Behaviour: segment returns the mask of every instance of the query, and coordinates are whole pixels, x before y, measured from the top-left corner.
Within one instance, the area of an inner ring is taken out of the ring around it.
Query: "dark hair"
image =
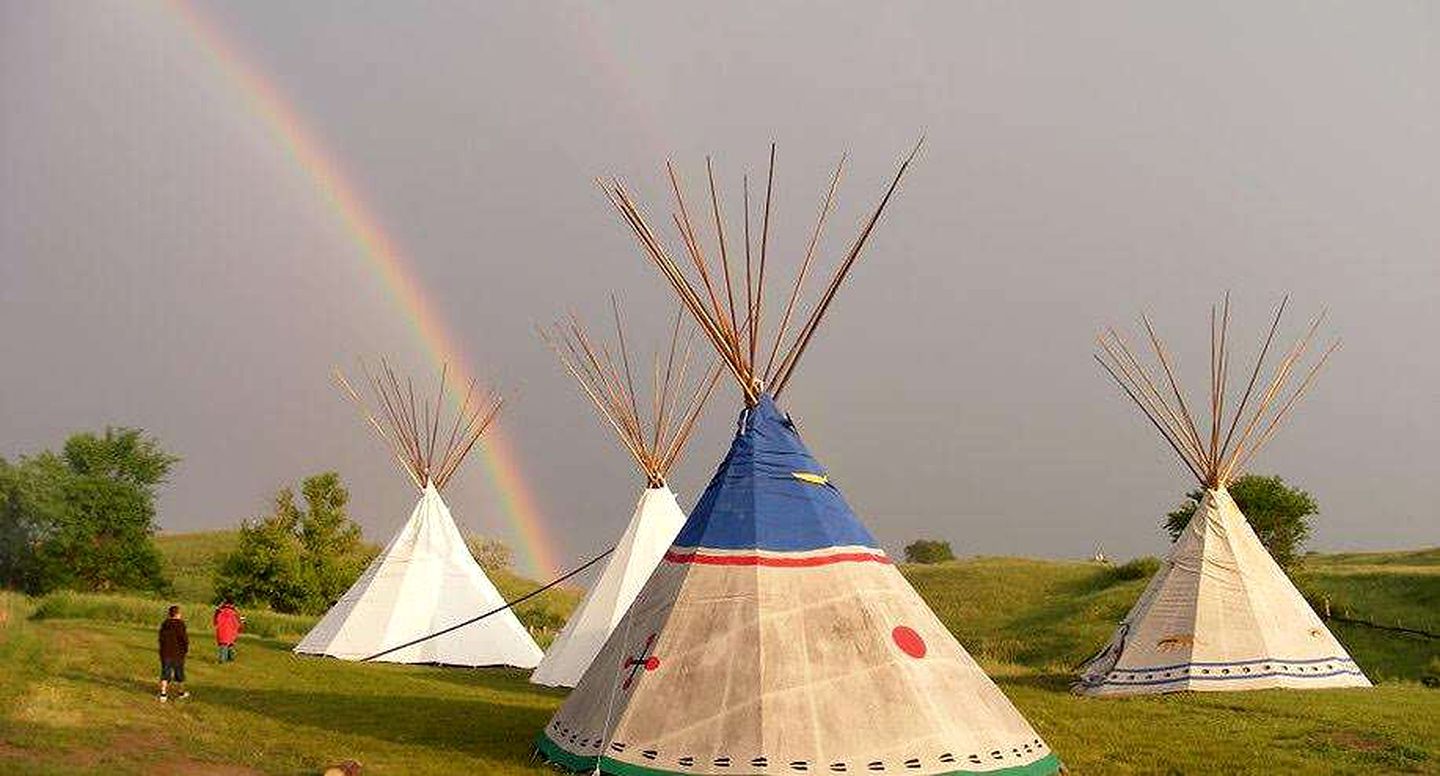
[[[173,618],[180,613],[180,607],[177,605],[171,605],[168,609],[168,616]]]

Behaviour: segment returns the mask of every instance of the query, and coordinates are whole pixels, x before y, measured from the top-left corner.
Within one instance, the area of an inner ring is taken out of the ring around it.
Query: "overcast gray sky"
[[[1098,543],[1116,557],[1164,551],[1157,520],[1190,484],[1179,462],[1090,360],[1094,331],[1148,309],[1200,379],[1208,305],[1228,288],[1235,294],[1237,347],[1248,355],[1272,304],[1293,293],[1291,331],[1323,306],[1344,344],[1310,396],[1256,464],[1312,491],[1323,507],[1313,544],[1322,549],[1403,547],[1440,542],[1434,494],[1440,373],[1432,338],[1440,328],[1440,8],[1431,3],[917,3],[830,5],[791,3],[213,3],[192,6],[276,92],[351,180],[476,369],[514,394],[501,417],[563,564],[602,550],[627,521],[642,481],[531,329],[572,307],[598,321],[608,291],[618,291],[636,328],[656,330],[674,309],[664,286],[591,182],[595,175],[622,175],[663,215],[662,162],[671,156],[695,179],[710,152],[736,212],[740,174],[762,172],[769,141],[778,142],[775,264],[794,267],[835,159],[851,155],[824,258],[830,267],[900,157],[923,131],[925,148],[785,397],[810,445],[870,528],[892,549],[921,534],[948,538],[960,553],[1086,556]],[[226,526],[262,512],[275,488],[318,470],[339,469],[368,538],[382,541],[405,519],[414,494],[329,380],[330,366],[384,353],[413,372],[433,368],[404,311],[330,206],[177,6],[143,3],[0,3],[0,454],[11,456],[57,445],[68,432],[119,424],[144,426],[184,459],[162,494],[160,524],[172,532]],[[739,401],[727,384],[672,483],[688,507],[723,454]],[[456,477],[449,502],[465,527],[520,541],[479,465]]]

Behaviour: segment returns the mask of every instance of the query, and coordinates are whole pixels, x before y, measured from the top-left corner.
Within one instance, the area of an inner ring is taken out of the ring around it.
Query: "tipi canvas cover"
[[[392,451],[403,469],[420,491],[420,498],[406,523],[354,584],[295,648],[296,653],[329,656],[343,659],[470,666],[507,665],[528,668],[538,665],[542,652],[512,611],[506,609],[477,622],[454,629],[476,615],[504,606],[504,600],[472,556],[440,493],[497,414],[502,401],[489,393],[476,399],[473,379],[453,422],[441,423],[447,370],[443,370],[434,401],[417,405],[413,388],[407,383],[405,389],[384,361],[383,374],[377,377],[366,372],[381,417],[371,413],[349,382],[337,370],[336,378]],[[454,628],[443,635],[429,638],[434,633]]]
[[[1368,680],[1268,553],[1226,490],[1207,490],[1197,512],[1136,605],[1131,610],[1104,651],[1086,665],[1079,688],[1087,694],[1110,695],[1186,690],[1237,690],[1282,687],[1298,688],[1370,686]]]
[[[655,353],[650,397],[637,397],[618,303],[612,296],[617,343],[596,345],[575,317],[544,334],[565,366],[629,453],[647,482],[631,519],[594,584],[553,643],[530,680],[536,684],[575,687],[662,558],[686,519],[665,479],[677,461],[720,374],[719,363],[706,370],[690,370],[694,333],[680,348],[682,313],[676,316],[667,353]]]
[[[1043,741],[907,583],[811,457],[789,421],[766,395],[748,412],[726,458],[667,555],[582,680],[545,729],[538,746],[550,760],[577,771],[600,767],[612,774],[869,773],[959,774],[964,773],[1051,774],[1059,764]]]
[[[1165,438],[1205,489],[1193,515],[1158,571],[1105,648],[1083,666],[1074,690],[1091,696],[1127,695],[1187,690],[1218,691],[1275,688],[1369,687],[1370,682],[1268,553],[1226,488],[1270,437],[1334,350],[1334,345],[1294,384],[1320,317],[1280,361],[1266,387],[1257,382],[1284,310],[1282,301],[1260,349],[1243,395],[1227,396],[1229,297],[1222,308],[1211,312],[1210,427],[1197,426],[1179,389],[1170,355],[1146,319],[1145,327],[1163,377],[1151,375],[1114,329],[1101,336],[1098,360]]]
[[[808,253],[783,315],[763,316],[763,269],[749,265],[751,255],[764,262],[771,191],[767,182],[756,247],[736,239],[729,255],[746,255],[742,288],[730,289],[731,267],[708,266],[671,170],[687,257],[702,275],[699,282],[687,278],[618,182],[606,191],[736,378],[746,403],[728,454],[663,560],[584,676],[539,737],[537,746],[548,759],[566,768],[622,775],[854,773],[1053,775],[1061,766],[1053,753],[908,584],[801,441],[792,422],[774,403],[909,162],[908,158],[803,325],[787,341],[785,333],[809,259]],[[758,347],[762,320],[779,320],[769,360]],[[719,203],[710,193],[718,246],[711,256],[727,257]],[[828,194],[819,221],[831,208]]]
[[[349,590],[295,648],[296,653],[333,656],[344,660],[359,660],[467,620],[477,614],[505,605],[503,598],[474,559],[437,489],[428,485],[407,522]],[[526,668],[538,665],[543,653],[510,609],[474,624],[381,656],[378,660],[401,663],[434,663],[463,666],[508,665]]]
[[[658,564],[685,521],[685,514],[680,508],[673,492],[665,486],[644,489],[629,523],[596,582],[553,642],[531,678],[532,682],[545,685],[574,687],[585,672]]]

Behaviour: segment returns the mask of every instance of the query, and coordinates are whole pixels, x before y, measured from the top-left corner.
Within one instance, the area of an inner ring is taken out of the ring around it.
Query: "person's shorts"
[[[162,681],[173,681],[182,683],[185,682],[185,673],[184,660],[172,662],[162,660],[160,677]]]

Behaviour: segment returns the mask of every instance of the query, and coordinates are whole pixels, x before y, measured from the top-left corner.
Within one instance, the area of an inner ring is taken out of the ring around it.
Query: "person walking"
[[[178,692],[177,699],[188,698],[190,694],[184,689],[185,677],[185,661],[189,645],[187,629],[178,605],[170,605],[166,618],[159,627],[158,641],[161,670],[158,699],[162,702],[167,702],[169,685],[173,681]]]
[[[216,637],[218,662],[222,663],[235,661],[235,643],[242,628],[243,619],[239,615],[233,603],[229,599],[225,599],[220,607],[216,609],[212,620]]]

